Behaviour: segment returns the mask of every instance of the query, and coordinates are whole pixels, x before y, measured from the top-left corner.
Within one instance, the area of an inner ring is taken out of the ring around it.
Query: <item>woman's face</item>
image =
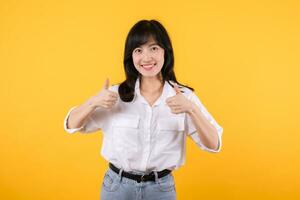
[[[137,70],[142,76],[149,77],[153,77],[157,76],[160,72],[163,66],[164,62],[164,49],[159,46],[153,38],[150,38],[146,43],[138,47],[133,50],[132,55],[134,65]]]

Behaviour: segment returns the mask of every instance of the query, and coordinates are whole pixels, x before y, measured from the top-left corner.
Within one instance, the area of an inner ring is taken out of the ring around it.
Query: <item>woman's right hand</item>
[[[118,93],[108,90],[109,88],[109,79],[106,79],[105,83],[104,84],[103,88],[97,95],[92,97],[91,100],[93,107],[95,108],[99,107],[107,109],[111,109],[116,103],[119,97]]]

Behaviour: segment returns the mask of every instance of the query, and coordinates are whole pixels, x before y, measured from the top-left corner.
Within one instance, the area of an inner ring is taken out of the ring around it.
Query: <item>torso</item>
[[[141,90],[141,94],[149,104],[151,107],[161,95],[161,92],[153,95],[154,94],[144,94]]]

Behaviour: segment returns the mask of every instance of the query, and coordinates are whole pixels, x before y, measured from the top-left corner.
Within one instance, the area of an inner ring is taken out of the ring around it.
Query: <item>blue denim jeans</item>
[[[113,171],[109,168],[105,174],[102,185],[100,197],[100,200],[176,200],[176,194],[174,180],[173,176],[171,173],[161,178],[157,178],[157,174],[155,171],[155,181],[151,181],[143,182],[138,183],[137,181],[120,176],[122,171],[121,169],[119,175]]]

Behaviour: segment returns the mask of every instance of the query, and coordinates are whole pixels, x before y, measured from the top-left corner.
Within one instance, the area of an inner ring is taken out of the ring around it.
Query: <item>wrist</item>
[[[195,112],[197,108],[196,104],[195,103],[190,101],[190,104],[187,110],[187,113],[190,115],[194,113],[195,113]]]
[[[87,100],[86,105],[86,107],[92,110],[93,110],[97,107],[95,103],[94,102],[94,97],[91,97],[91,98]]]

